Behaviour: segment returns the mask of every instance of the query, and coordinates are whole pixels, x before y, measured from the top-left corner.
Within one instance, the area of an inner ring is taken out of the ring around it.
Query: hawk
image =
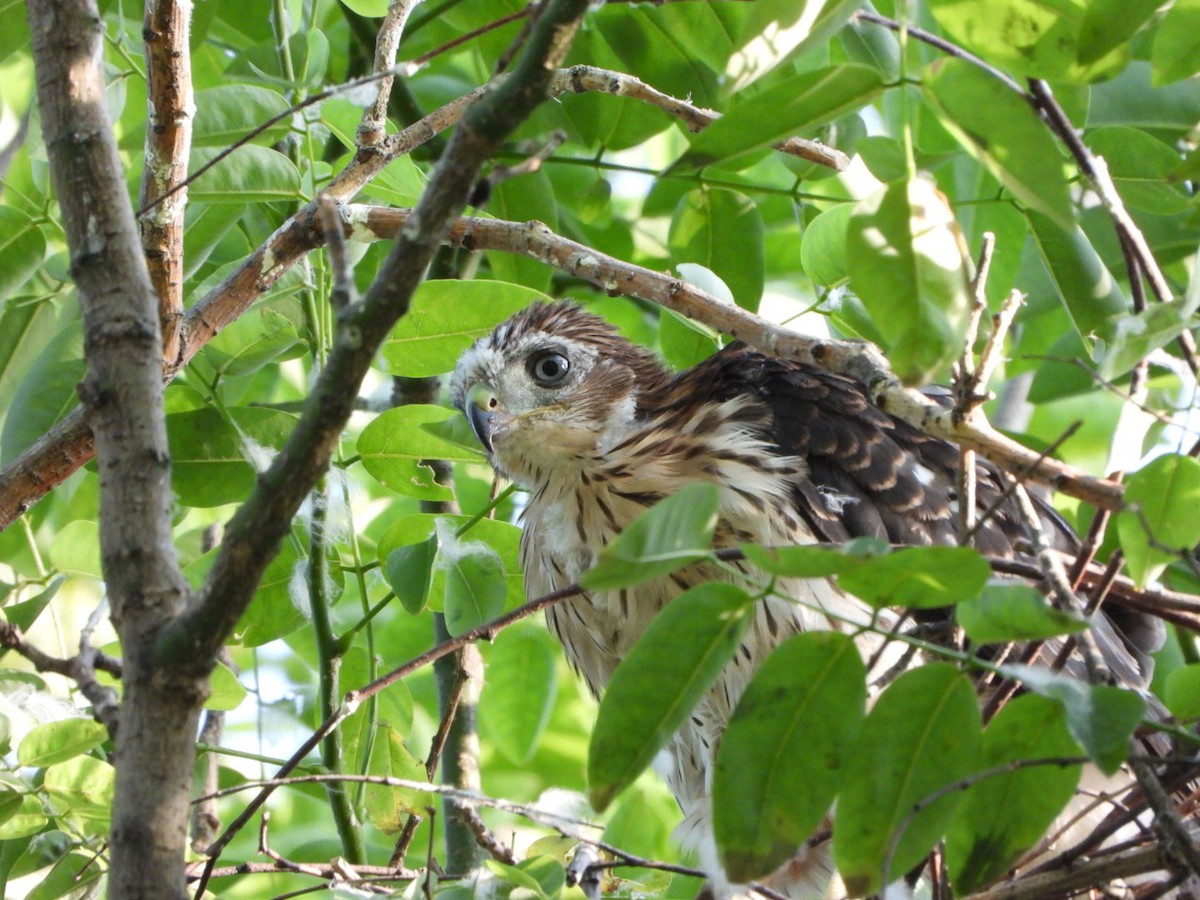
[[[852,379],[732,344],[689,370],[673,375],[652,352],[623,338],[611,324],[569,302],[534,305],[503,323],[464,353],[451,380],[453,403],[462,409],[498,473],[529,490],[520,549],[530,599],[573,584],[594,564],[601,549],[650,506],[690,482],[708,482],[720,489],[717,546],[807,544],[870,536],[901,544],[956,544],[956,475],[960,454],[953,445],[926,435],[875,406],[863,386]],[[656,763],[685,816],[678,834],[699,851],[707,871],[720,873],[711,833],[708,790],[716,745],[750,676],[773,649],[794,633],[817,629],[844,629],[869,617],[864,605],[826,580],[805,580],[787,586],[800,605],[776,597],[760,602],[741,648]],[[657,613],[678,594],[700,582],[730,577],[714,567],[699,564],[629,589],[588,592],[547,610],[548,623],[572,664],[596,696]],[[1003,476],[985,461],[976,471],[980,525],[975,546],[989,555],[1014,556],[1029,539],[1015,506],[1002,500]],[[800,853],[774,883],[796,895],[820,889],[831,875],[827,847]],[[1044,527],[1062,544],[1074,542],[1069,528],[1046,506]]]

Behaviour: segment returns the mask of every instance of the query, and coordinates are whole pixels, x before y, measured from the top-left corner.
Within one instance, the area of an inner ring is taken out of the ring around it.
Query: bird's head
[[[508,478],[528,484],[539,481],[552,471],[579,466],[628,429],[649,397],[664,386],[669,377],[660,362],[650,352],[626,340],[609,323],[569,302],[534,305],[504,322],[464,353],[451,380],[452,402],[463,411],[495,467]]]

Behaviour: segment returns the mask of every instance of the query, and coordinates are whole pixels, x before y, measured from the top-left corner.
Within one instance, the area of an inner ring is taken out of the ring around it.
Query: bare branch
[[[187,190],[174,190],[186,180],[195,110],[188,44],[192,11],[192,0],[152,0],[146,3],[143,26],[147,67],[147,122],[144,166],[139,197],[139,206],[158,196],[169,195],[169,199],[150,210],[141,220],[143,249],[158,301],[164,360],[168,365],[175,361],[179,350],[179,333],[183,312],[183,230]]]
[[[392,73],[404,27],[412,11],[422,0],[392,0],[378,32],[374,65],[375,74]],[[379,80],[375,100],[365,110],[357,132],[357,141],[360,147],[374,147],[384,138],[387,116],[387,110],[394,78],[394,74],[387,74]]]
[[[966,445],[1011,471],[1022,471],[1070,495],[1107,508],[1120,507],[1123,489],[1119,484],[1097,478],[1017,444],[983,422],[955,422],[954,411],[934,404],[918,391],[903,387],[891,372],[878,349],[865,342],[810,338],[769,322],[741,308],[726,303],[676,277],[621,261],[553,233],[543,223],[518,223],[463,217],[451,229],[446,239],[453,245],[469,250],[488,249],[520,253],[574,275],[612,293],[635,296],[650,300],[740,339],[770,355],[793,359],[853,377],[865,385],[881,408],[929,434]],[[402,210],[349,204],[345,210],[351,239],[366,241],[389,238],[402,228],[411,214]]]

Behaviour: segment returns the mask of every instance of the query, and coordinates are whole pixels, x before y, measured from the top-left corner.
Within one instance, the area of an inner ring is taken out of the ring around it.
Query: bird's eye
[[[568,359],[561,353],[557,351],[542,351],[530,357],[528,364],[528,370],[530,374],[538,384],[544,387],[551,387],[556,386],[564,380],[569,370],[570,364]]]

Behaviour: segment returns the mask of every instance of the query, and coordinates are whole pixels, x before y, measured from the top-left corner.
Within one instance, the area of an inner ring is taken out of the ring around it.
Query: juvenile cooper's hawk
[[[521,548],[530,599],[571,584],[593,565],[600,550],[645,509],[689,482],[706,481],[719,487],[718,546],[749,542],[774,545],[838,542],[857,536],[875,536],[903,544],[955,544],[955,474],[960,454],[954,446],[927,436],[875,407],[863,387],[851,379],[733,345],[685,372],[673,376],[651,352],[624,339],[608,322],[569,303],[537,304],[503,323],[464,354],[452,379],[453,402],[463,410],[498,472],[529,490]],[[845,629],[845,621],[867,621],[865,606],[824,579],[786,585],[803,606],[777,598],[761,602],[739,652],[668,746],[671,764],[660,767],[685,816],[681,834],[700,850],[706,865],[715,869],[707,795],[715,746],[749,678],[772,650],[793,633],[816,629]],[[584,594],[547,610],[549,625],[593,693],[599,695],[625,655],[660,609],[682,591],[704,581],[729,577],[713,566],[695,565],[669,576],[626,589]],[[1026,538],[1020,518],[1009,504],[993,509],[1002,490],[1000,473],[985,462],[977,471],[979,510],[993,510],[975,537],[982,552],[1009,557]],[[793,865],[790,889],[800,894],[828,879],[828,854],[815,854]],[[1066,527],[1047,509],[1046,526],[1068,541]]]

